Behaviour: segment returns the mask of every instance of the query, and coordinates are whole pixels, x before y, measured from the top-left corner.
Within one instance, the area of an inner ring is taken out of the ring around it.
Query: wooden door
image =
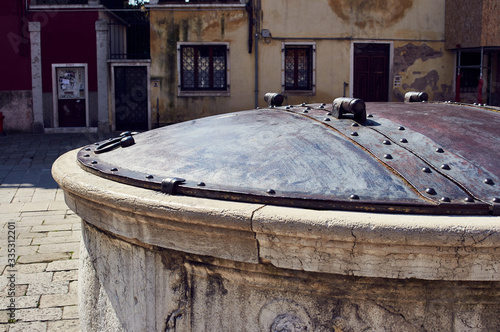
[[[390,44],[382,44],[356,43],[354,46],[354,76],[353,97],[362,99],[367,102],[388,101],[389,74]]]

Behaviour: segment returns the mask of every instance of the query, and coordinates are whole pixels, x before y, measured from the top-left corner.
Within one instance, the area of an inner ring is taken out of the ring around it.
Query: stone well
[[[53,175],[65,193],[67,205],[83,218],[80,277],[80,323],[83,331],[494,331],[500,329],[500,232],[498,177],[499,145],[500,115],[491,110],[468,106],[432,103],[402,104],[366,104],[367,117],[332,105],[318,104],[279,106],[200,119],[131,136],[123,135],[132,145],[111,146],[114,141],[104,142],[65,154],[54,164]],[[464,115],[475,120],[453,120],[453,130],[445,131],[437,119]],[[486,159],[478,151],[486,138],[495,142]],[[493,129],[473,139],[480,119]],[[424,114],[428,127],[411,117]],[[456,135],[468,138],[470,144],[457,143]]]

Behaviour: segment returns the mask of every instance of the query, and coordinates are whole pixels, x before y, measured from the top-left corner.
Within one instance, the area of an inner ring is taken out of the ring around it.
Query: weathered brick
[[[48,330],[52,332],[79,332],[80,330],[80,324],[78,319],[73,319],[71,320],[63,320],[48,322]]]
[[[21,309],[16,311],[16,318],[24,322],[45,321],[49,321],[58,320],[62,318],[62,308],[37,308],[33,309]]]
[[[38,249],[38,246],[16,246],[15,251],[16,255],[20,256],[21,255],[32,255],[36,253]]]
[[[79,261],[77,260],[59,260],[51,262],[47,265],[46,271],[58,271],[77,270],[79,267]]]
[[[13,324],[9,324],[9,332],[23,332],[27,331],[34,332],[46,332],[47,330],[47,322],[28,322],[24,323],[22,322],[18,322]]]
[[[67,237],[72,236],[75,234],[70,230],[66,230],[68,231],[52,231],[47,233],[47,236],[50,237]],[[67,224],[69,225],[67,226],[71,228],[71,224]]]
[[[49,244],[66,243],[71,242],[75,243],[76,242],[80,242],[80,236],[76,235],[71,235],[73,236],[63,237],[54,237],[36,238],[32,240],[32,244],[34,245],[45,244]]]
[[[63,319],[79,319],[79,307],[76,305],[72,306],[65,306],[63,309]]]
[[[78,270],[70,270],[68,271],[62,271],[54,272],[54,274],[52,280],[53,281],[61,281],[63,280],[74,281],[78,280]]]
[[[47,237],[47,234],[49,233],[32,233],[28,231],[28,232],[17,233],[19,234],[18,237],[19,239],[28,238],[42,238]]]
[[[25,285],[16,284],[15,287],[15,295],[18,296],[23,296],[25,295],[27,291],[28,285],[25,284]],[[10,291],[9,287],[4,287],[0,292],[0,297],[6,297],[9,295],[9,291]]]
[[[42,301],[45,294],[67,294],[69,291],[69,281],[56,281],[58,282],[41,283],[37,283],[29,284],[27,295],[42,295]]]
[[[72,229],[72,225],[70,224],[60,224],[58,225],[49,225],[33,226],[31,230],[31,232],[45,232],[64,231],[69,231]]]
[[[53,273],[54,272],[38,272],[36,273],[17,273],[16,276],[16,283],[19,284],[25,284],[44,283],[48,283],[52,281]]]
[[[0,308],[5,309],[11,303],[11,299],[14,299],[14,302],[16,309],[30,308],[34,308],[38,307],[39,302],[40,298],[40,295],[37,295],[33,296],[19,296],[11,298],[12,297],[0,297]]]
[[[25,203],[22,209],[23,212],[44,211],[47,211],[49,204],[49,202],[47,198],[45,198],[45,200],[37,202],[31,202]]]
[[[78,305],[78,293],[73,292],[66,294],[57,294],[41,295],[40,304],[40,308],[57,307]]]
[[[45,271],[46,268],[48,264],[46,263],[34,263],[32,264],[17,264],[16,267],[18,273],[22,273],[24,274],[41,272]]]
[[[61,253],[44,253],[46,254],[39,253],[32,255],[30,255],[20,256],[17,262],[18,263],[22,264],[46,262],[51,262],[57,260],[66,259],[70,258],[71,254],[63,252]]]
[[[80,246],[79,242],[76,243],[74,242],[70,243],[61,243],[45,244],[41,244],[38,249],[38,253],[46,253],[65,252],[71,252],[78,251]]]

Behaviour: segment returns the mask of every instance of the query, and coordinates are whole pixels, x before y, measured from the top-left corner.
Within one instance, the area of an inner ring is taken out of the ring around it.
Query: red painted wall
[[[22,0],[3,0],[0,9],[0,47],[0,91],[19,90],[31,90],[32,86],[31,79],[31,60],[28,22],[39,21],[41,26],[41,47],[43,92],[52,92],[52,63],[88,63],[88,85],[89,91],[97,91],[96,52],[96,42],[95,23],[98,18],[98,11],[67,11],[69,10],[36,11],[32,8],[26,9],[26,2]]]
[[[29,39],[28,22],[23,5],[24,1],[14,0],[3,0],[0,10],[0,91],[21,90],[31,90],[31,60],[29,50]]]
[[[42,78],[43,92],[52,92],[52,64],[88,63],[88,87],[89,91],[97,91],[96,42],[95,23],[98,19],[98,13],[93,11],[89,12],[72,12],[60,11],[62,12],[42,13],[36,13],[32,14],[32,20],[41,22],[41,45],[42,67]]]

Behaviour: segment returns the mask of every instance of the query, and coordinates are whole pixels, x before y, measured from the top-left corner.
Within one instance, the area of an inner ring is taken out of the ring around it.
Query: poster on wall
[[[57,72],[58,88],[58,99],[81,99],[85,98],[85,81],[84,68],[58,68]]]

